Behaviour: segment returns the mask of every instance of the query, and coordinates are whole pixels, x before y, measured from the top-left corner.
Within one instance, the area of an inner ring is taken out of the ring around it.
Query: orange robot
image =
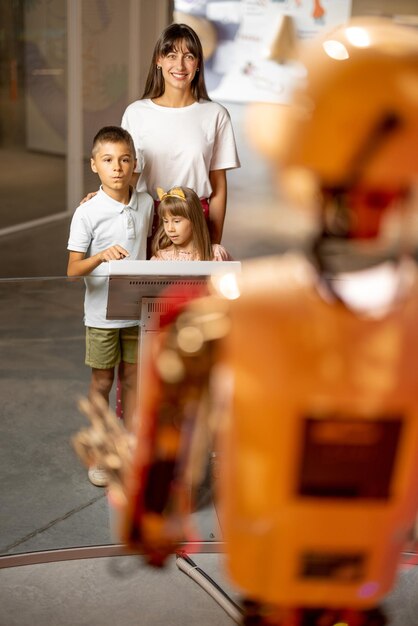
[[[197,482],[195,459],[202,459],[202,430],[209,424],[216,437],[218,463],[217,500],[225,543],[227,572],[245,597],[243,624],[286,626],[379,626],[386,622],[378,604],[392,586],[402,548],[414,523],[418,504],[418,270],[406,247],[418,178],[418,38],[416,32],[379,19],[351,21],[310,44],[300,57],[307,70],[306,85],[296,93],[291,106],[252,109],[251,125],[263,150],[275,161],[285,187],[310,189],[306,197],[318,210],[318,235],[306,256],[296,252],[244,262],[241,276],[216,277],[201,296],[189,301],[187,296],[171,311],[153,347],[141,402],[137,448],[127,482],[116,498],[122,506],[121,536],[130,546],[143,550],[152,562],[160,562],[186,538],[189,487]]]

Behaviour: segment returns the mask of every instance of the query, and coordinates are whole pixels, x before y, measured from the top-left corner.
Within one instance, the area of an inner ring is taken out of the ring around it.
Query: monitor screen
[[[241,268],[241,263],[236,261],[217,262],[212,261],[112,261],[108,263],[109,277],[107,312],[107,319],[114,320],[138,320],[141,316],[141,300],[145,297],[157,297],[171,285],[176,284],[182,287],[193,287],[206,285],[208,277],[232,272],[237,274]]]

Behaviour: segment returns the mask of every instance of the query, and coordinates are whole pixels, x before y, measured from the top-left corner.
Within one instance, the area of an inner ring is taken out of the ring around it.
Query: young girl
[[[152,252],[153,252],[152,260],[186,260],[193,261],[198,260],[231,261],[231,257],[224,247],[219,244],[211,244],[209,231],[199,198],[192,189],[185,187],[174,187],[165,193],[161,188],[156,188],[160,201],[158,208],[158,213],[160,220],[160,224],[153,240]]]

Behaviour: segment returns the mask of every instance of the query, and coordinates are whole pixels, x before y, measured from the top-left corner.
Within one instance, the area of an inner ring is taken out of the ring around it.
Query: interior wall
[[[375,14],[392,16],[393,15],[418,15],[418,4],[417,0],[352,0],[352,16]]]
[[[23,146],[25,142],[24,124],[21,122],[24,118],[24,70],[23,19],[24,7],[23,0],[16,0],[13,5],[9,2],[0,1],[0,147]]]

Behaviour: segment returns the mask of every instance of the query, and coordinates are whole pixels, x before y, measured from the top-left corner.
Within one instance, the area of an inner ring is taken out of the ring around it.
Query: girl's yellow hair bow
[[[168,197],[176,197],[181,199],[184,200],[186,199],[184,192],[181,187],[174,187],[168,191],[166,193],[161,187],[157,187],[156,189],[159,200],[162,201],[166,199]]]

